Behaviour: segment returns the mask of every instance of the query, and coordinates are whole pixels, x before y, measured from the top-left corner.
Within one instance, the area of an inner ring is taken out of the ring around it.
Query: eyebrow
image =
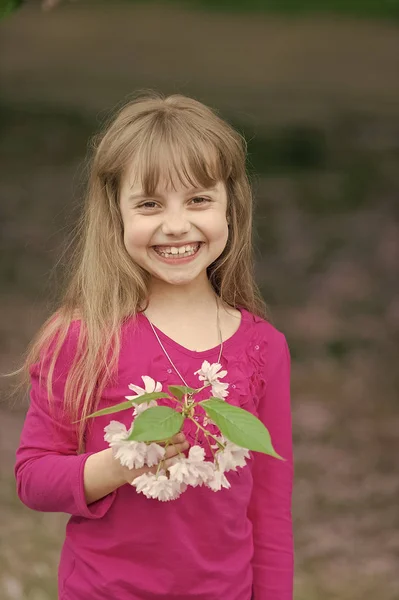
[[[186,194],[189,195],[196,193],[213,192],[217,191],[217,190],[216,186],[212,188],[192,188],[187,190]],[[144,191],[140,191],[129,195],[129,200],[135,200],[146,197]],[[162,199],[162,194],[154,194],[150,197]]]

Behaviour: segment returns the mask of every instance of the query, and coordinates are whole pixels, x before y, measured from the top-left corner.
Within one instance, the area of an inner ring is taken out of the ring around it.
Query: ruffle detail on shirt
[[[255,333],[244,347],[237,354],[224,357],[223,366],[228,372],[226,378],[229,382],[229,393],[228,400],[230,404],[240,407],[250,412],[256,416],[259,402],[259,393],[263,386],[265,381],[265,370],[267,350],[267,344],[259,331],[255,327]],[[235,380],[229,380],[229,370],[239,375]]]

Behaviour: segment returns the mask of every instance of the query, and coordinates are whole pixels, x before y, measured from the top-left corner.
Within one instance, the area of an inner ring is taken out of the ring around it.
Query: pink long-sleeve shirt
[[[178,499],[167,502],[148,499],[128,483],[88,506],[84,494],[83,471],[86,457],[109,446],[104,440],[104,427],[112,420],[122,421],[129,428],[133,412],[129,410],[91,420],[86,432],[86,453],[77,455],[77,431],[63,411],[63,399],[66,376],[76,350],[79,322],[72,324],[56,365],[54,380],[54,410],[49,411],[45,385],[39,383],[39,365],[31,367],[31,401],[21,436],[15,470],[19,498],[33,510],[70,513],[59,568],[59,600],[217,600],[293,600],[293,542],[291,508],[293,473],[290,395],[290,357],[285,337],[271,325],[241,308],[241,322],[238,329],[223,345],[222,366],[229,372],[223,380],[229,383],[227,402],[250,411],[261,419],[270,432],[275,450],[285,458],[285,462],[253,451],[246,467],[226,473],[232,488],[214,492],[205,487],[188,488]],[[118,376],[103,391],[99,409],[124,401],[125,396],[130,394],[128,384],[142,385],[141,375],[148,375],[167,389],[168,385],[181,383],[143,315],[139,315],[123,324]],[[188,350],[157,329],[158,335],[178,369],[190,386],[198,387],[199,381],[195,373],[204,361],[217,362],[219,347],[200,352]],[[183,426],[188,440],[193,444],[195,440],[195,428],[191,422]],[[201,435],[196,442],[208,446]],[[197,399],[208,397],[204,391]]]

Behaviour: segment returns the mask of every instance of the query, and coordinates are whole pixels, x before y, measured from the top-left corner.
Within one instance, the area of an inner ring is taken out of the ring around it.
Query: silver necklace
[[[148,321],[162,349],[164,353],[168,359],[170,363],[186,387],[190,387],[180,373],[167,352],[158,335],[152,323],[145,313],[146,312],[142,312]],[[218,332],[220,344],[220,349],[217,363],[220,363],[222,352],[223,346],[223,342],[221,330],[219,310],[219,304],[218,297],[216,297],[217,313],[217,322]]]

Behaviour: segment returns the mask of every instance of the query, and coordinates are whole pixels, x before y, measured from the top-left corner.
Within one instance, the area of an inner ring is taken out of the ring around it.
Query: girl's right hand
[[[181,453],[185,452],[190,446],[189,442],[186,439],[184,433],[180,432],[171,438],[171,442],[166,449],[165,456],[165,467],[167,468],[173,464],[173,459]],[[145,466],[138,469],[130,469],[127,467],[121,465],[119,461],[114,461],[117,462],[121,471],[121,474],[125,482],[131,484],[133,480],[144,473],[156,473],[158,466],[156,465],[151,467]],[[158,445],[165,446],[164,442]]]
[[[113,455],[113,449],[109,447],[103,450],[89,454],[84,464],[83,478],[85,499],[88,505],[102,498],[127,483],[131,484],[133,480],[144,473],[156,473],[158,465],[151,467],[147,466],[139,469],[130,469],[121,465],[120,461],[115,459]],[[166,449],[165,457],[166,469],[172,464],[175,457],[189,448],[189,444],[182,432],[171,438],[171,442]]]

